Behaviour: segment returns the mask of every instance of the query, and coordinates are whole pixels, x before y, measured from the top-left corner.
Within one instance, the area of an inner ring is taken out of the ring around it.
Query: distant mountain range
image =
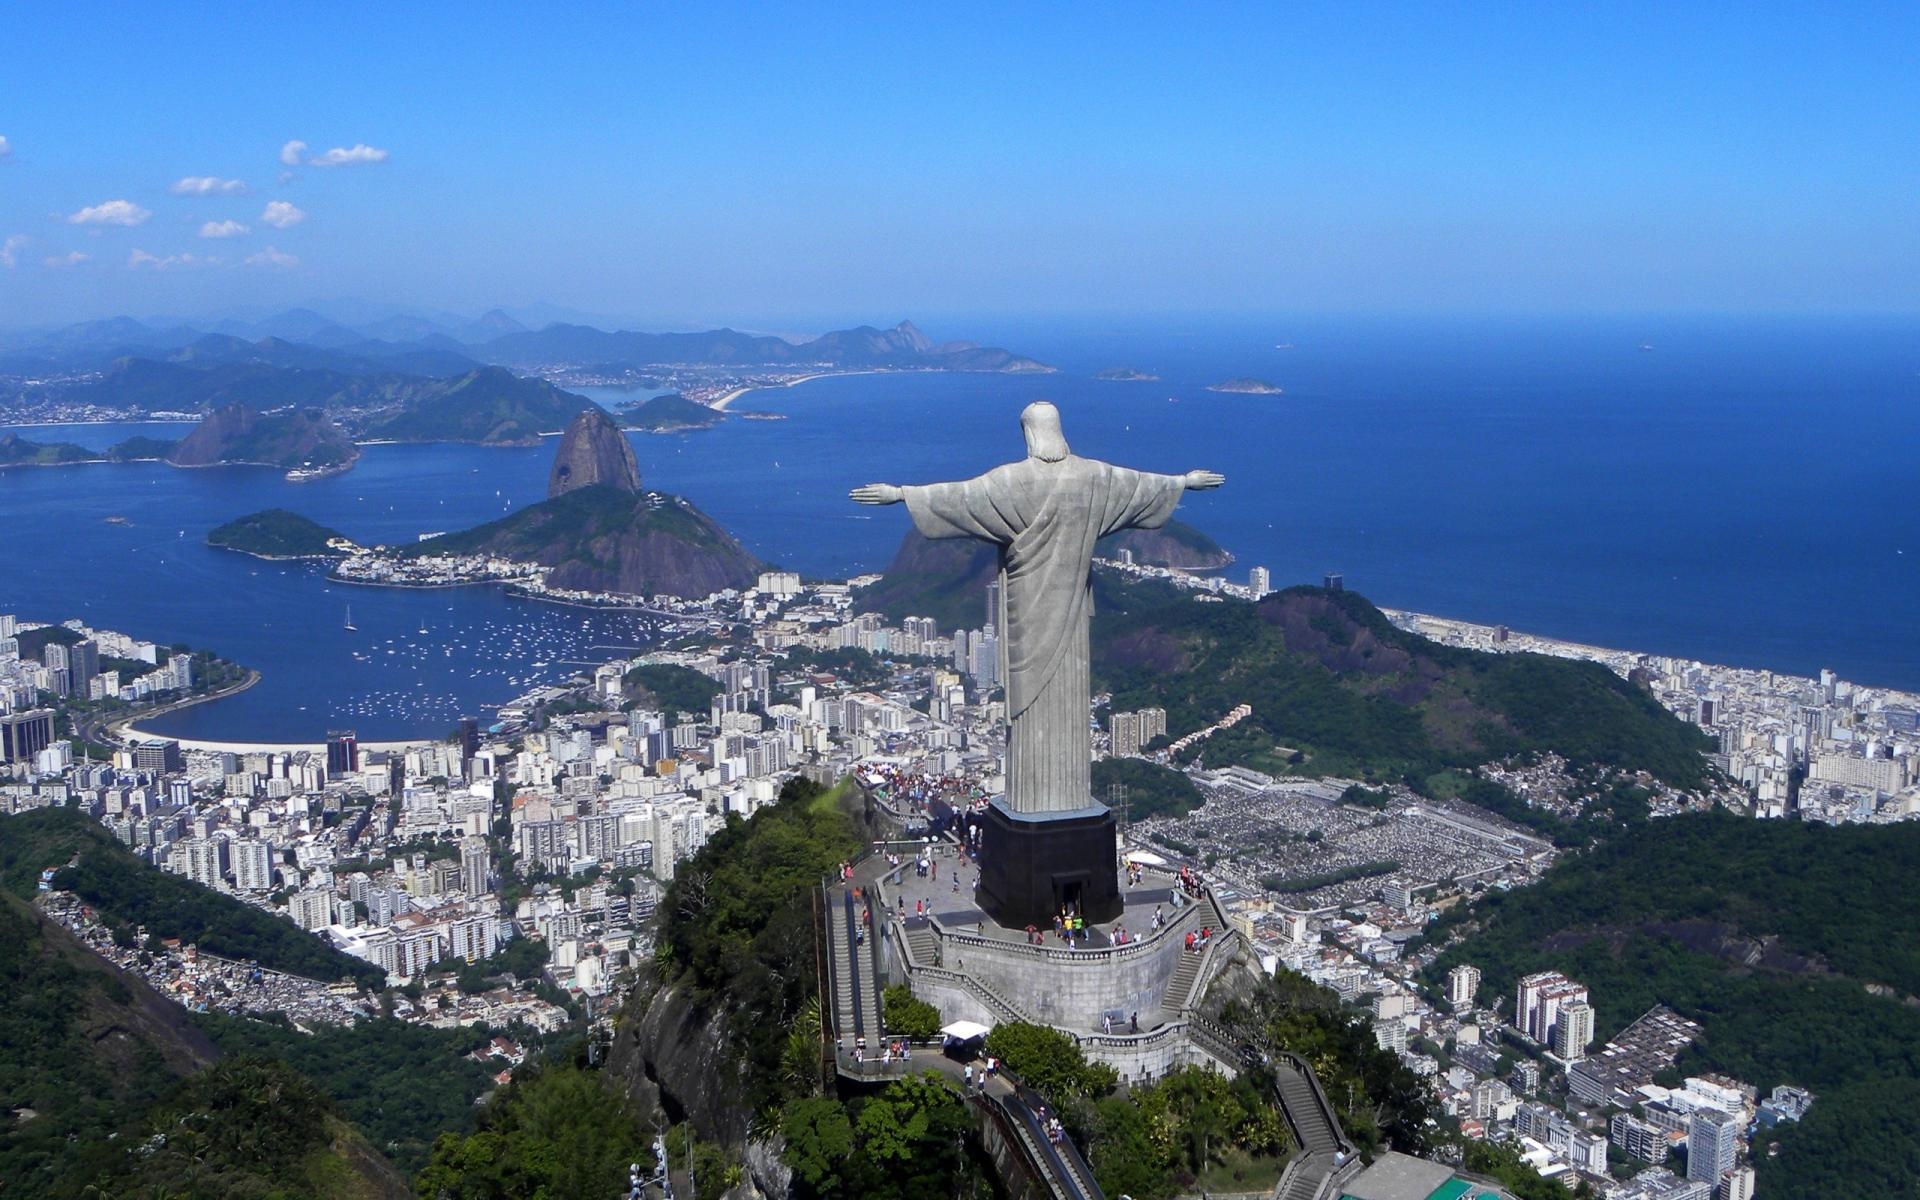
[[[197,367],[239,365],[319,369],[360,375],[387,371],[432,376],[460,375],[483,363],[535,367],[561,364],[635,368],[653,366],[792,367],[834,369],[922,368],[998,372],[1048,372],[1051,367],[1011,351],[962,341],[935,343],[907,320],[888,330],[867,326],[829,332],[804,342],[728,329],[689,333],[610,331],[579,324],[555,323],[534,331],[497,309],[471,321],[399,315],[349,327],[308,309],[296,309],[253,323],[225,321],[204,325],[157,325],[126,317],[87,322],[48,332],[0,339],[0,375],[107,370],[123,359],[155,360]]]

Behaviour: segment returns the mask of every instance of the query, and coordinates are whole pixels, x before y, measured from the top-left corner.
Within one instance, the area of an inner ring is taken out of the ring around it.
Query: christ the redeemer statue
[[[1020,416],[1028,457],[966,481],[919,486],[867,485],[850,493],[862,504],[906,503],[919,532],[929,538],[972,538],[992,542],[1000,549],[1001,618],[1009,731],[1003,822],[1051,838],[1057,851],[1068,828],[1104,817],[1107,871],[1113,870],[1111,818],[1091,795],[1089,717],[1090,568],[1095,544],[1099,538],[1128,528],[1157,528],[1167,523],[1184,491],[1218,488],[1224,477],[1205,470],[1177,476],[1142,472],[1072,455],[1065,440],[1057,408],[1044,401],[1029,405]],[[1071,879],[1090,867],[1060,873],[1058,862],[1034,861],[1026,866],[1058,877],[1047,890],[1058,903],[1100,902],[1111,883]],[[1007,923],[1010,907],[1030,909],[1033,904],[998,904],[983,877],[989,911]],[[989,822],[988,866],[995,865],[993,827]],[[1028,846],[1039,860],[1047,857],[1045,846]],[[1042,831],[1037,822],[1066,822]]]

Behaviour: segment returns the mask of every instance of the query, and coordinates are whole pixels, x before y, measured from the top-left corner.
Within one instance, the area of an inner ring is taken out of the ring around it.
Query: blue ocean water
[[[1058,402],[1075,451],[1162,472],[1209,466],[1229,477],[1221,492],[1191,496],[1182,512],[1239,556],[1232,574],[1265,564],[1279,586],[1335,572],[1376,602],[1605,644],[1804,673],[1828,667],[1858,681],[1920,690],[1920,517],[1914,503],[1920,433],[1920,321],[1622,318],[1556,321],[1308,320],[965,324],[966,329],[1061,367],[1049,376],[906,374],[848,376],[749,394],[740,407],[784,416],[677,435],[634,435],[646,485],[686,495],[736,532],[754,553],[817,577],[883,568],[908,524],[903,509],[858,509],[843,497],[856,484],[961,478],[1020,455],[1017,411],[1035,397]],[[36,620],[74,615],[144,636],[211,646],[267,674],[252,692],[167,718],[171,733],[242,740],[311,740],[330,725],[353,725],[367,740],[442,732],[455,716],[506,700],[520,684],[645,638],[640,619],[510,600],[487,588],[414,593],[330,585],[311,566],[264,563],[204,547],[204,532],[232,515],[282,505],[372,542],[467,526],[542,497],[552,446],[529,448],[376,446],[344,477],[298,486],[263,468],[178,471],[151,463],[0,472],[0,518],[9,532],[0,608]],[[28,436],[106,446],[131,430],[104,426],[35,430]],[[1279,397],[1210,393],[1206,385],[1237,375],[1267,379],[1285,389]],[[1108,366],[1155,372],[1157,382],[1103,382],[1091,377]],[[359,633],[340,629],[349,602]]]

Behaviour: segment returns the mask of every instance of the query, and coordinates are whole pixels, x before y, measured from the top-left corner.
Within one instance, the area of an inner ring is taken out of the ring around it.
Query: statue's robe
[[[1140,472],[1070,455],[1057,463],[1031,457],[965,481],[902,488],[918,532],[929,538],[969,537],[994,542],[1000,548],[1001,616],[999,623],[1009,724],[1005,803],[1016,813],[1034,815],[1082,810],[1091,805],[1089,710],[1090,565],[1097,539],[1125,528],[1160,528],[1171,516],[1185,488],[1185,477]]]

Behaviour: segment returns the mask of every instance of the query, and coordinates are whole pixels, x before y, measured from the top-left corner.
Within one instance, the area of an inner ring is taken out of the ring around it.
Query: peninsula
[[[206,541],[210,545],[265,559],[336,559],[345,557],[358,548],[341,532],[284,509],[275,508],[246,515],[220,525],[207,534]]]

